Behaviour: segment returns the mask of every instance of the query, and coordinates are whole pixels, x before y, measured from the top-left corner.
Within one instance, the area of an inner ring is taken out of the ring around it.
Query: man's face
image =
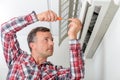
[[[52,55],[53,53],[53,48],[54,44],[52,34],[49,32],[38,32],[37,31],[36,36],[34,43],[31,44],[33,44],[33,48],[32,49],[35,53],[36,54],[40,56],[41,57],[46,58]]]

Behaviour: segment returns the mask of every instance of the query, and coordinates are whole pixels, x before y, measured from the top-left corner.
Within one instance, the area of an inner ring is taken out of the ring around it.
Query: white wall
[[[105,78],[103,79],[108,80],[120,80],[120,75],[119,77],[120,71],[119,67],[120,69],[120,62],[119,64],[120,56],[120,35],[119,37],[120,31],[120,21],[119,23],[120,19],[120,7],[115,17],[112,22],[108,31],[102,43],[105,45],[101,45],[105,48],[104,50],[105,52],[104,57],[104,61],[105,67],[104,65],[105,74]]]
[[[0,25],[4,22],[9,20],[10,19],[14,17],[21,16],[29,13],[34,10],[35,10],[37,14],[38,13],[44,11],[48,9],[47,6],[47,0],[0,0]],[[55,47],[54,45],[55,50],[54,51],[54,55],[47,60],[49,60],[55,64],[58,65],[62,65],[66,67],[70,66],[69,65],[69,61],[68,46],[68,39],[65,39],[61,46],[58,46],[58,22],[53,22],[52,25],[52,30],[54,37]],[[21,48],[24,50],[29,52],[29,50],[27,44],[26,38],[29,31],[33,28],[35,27],[33,26],[40,26],[40,25],[44,26],[49,27],[49,23],[45,22],[38,22],[34,24],[33,24],[21,31],[16,35],[18,35],[18,39],[20,43]],[[3,54],[1,43],[0,41],[0,80],[7,80],[5,79],[8,71],[8,68],[7,68]],[[57,13],[58,15],[58,1],[60,0],[50,0],[51,5],[51,9]],[[1,37],[0,39],[1,41]]]
[[[32,12],[33,10],[37,13],[38,13],[48,10],[47,1],[48,0],[35,0],[37,1],[33,0],[28,0],[30,1],[26,0],[0,0],[0,11],[1,9],[0,14],[0,24],[6,21],[7,21],[12,18],[18,16],[24,15]],[[59,5],[58,4],[58,0],[49,0],[51,7],[50,9],[57,13],[58,15],[58,9]],[[58,26],[58,22],[54,22],[56,23],[52,23],[52,29],[54,30],[53,34],[56,35],[58,35],[58,27],[55,26]],[[49,25],[49,23],[42,22],[40,23],[35,24],[37,25],[42,24],[44,26],[46,26],[50,28]]]
[[[120,61],[119,63],[120,59],[120,8],[119,8],[115,16],[108,29],[103,39],[96,52],[93,58],[87,61],[86,59],[86,61],[90,63],[88,64],[86,64],[87,71],[86,72],[86,76],[85,80],[120,80]],[[117,2],[119,2],[119,0],[114,0]]]

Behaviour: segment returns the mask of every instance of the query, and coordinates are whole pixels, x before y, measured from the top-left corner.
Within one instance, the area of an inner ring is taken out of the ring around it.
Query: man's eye
[[[47,37],[45,40],[48,41]]]
[[[54,41],[54,39],[51,39],[51,41]]]

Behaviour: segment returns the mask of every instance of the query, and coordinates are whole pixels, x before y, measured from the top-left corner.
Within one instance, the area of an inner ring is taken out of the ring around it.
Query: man
[[[60,66],[55,66],[46,59],[53,54],[53,46],[54,44],[52,34],[51,34],[49,29],[44,27],[38,27],[34,29],[29,33],[28,38],[27,37],[29,47],[31,52],[31,54],[26,54],[28,53],[24,51],[20,48],[16,35],[16,33],[25,27],[26,27],[29,25],[38,21],[55,21],[57,20],[57,16],[53,11],[49,10],[42,13],[38,14],[36,14],[33,10],[33,12],[27,15],[19,17],[14,18],[9,21],[4,23],[1,27],[1,33],[3,48],[4,54],[9,71],[7,76],[7,80],[79,80],[84,77],[83,73],[83,69],[84,69],[83,65],[82,54],[80,50],[80,45],[77,40],[77,34],[78,32],[81,28],[81,24],[79,20],[77,19],[69,19],[69,21],[71,21],[69,25],[68,35],[70,40],[69,42],[70,46],[70,68],[66,69]]]

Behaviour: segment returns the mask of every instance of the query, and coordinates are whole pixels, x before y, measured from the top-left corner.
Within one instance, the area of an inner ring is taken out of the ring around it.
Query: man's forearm
[[[74,80],[80,80],[82,78],[83,75],[82,71],[81,72],[82,68],[80,66],[83,66],[83,64],[82,64],[83,62],[81,62],[82,60],[81,59],[82,59],[82,56],[79,55],[81,54],[81,48],[80,48],[80,43],[78,42],[79,41],[74,39],[74,40],[70,40],[69,43],[70,44],[70,61],[71,63],[70,63],[70,66],[71,66],[71,75],[72,75],[72,80],[74,79]],[[81,62],[81,63],[80,62]]]
[[[7,22],[6,22],[3,24],[2,25],[1,32],[4,34],[10,32],[11,33],[15,33],[28,25],[33,23],[37,21],[38,20],[34,11],[33,12],[27,15],[13,18]]]

